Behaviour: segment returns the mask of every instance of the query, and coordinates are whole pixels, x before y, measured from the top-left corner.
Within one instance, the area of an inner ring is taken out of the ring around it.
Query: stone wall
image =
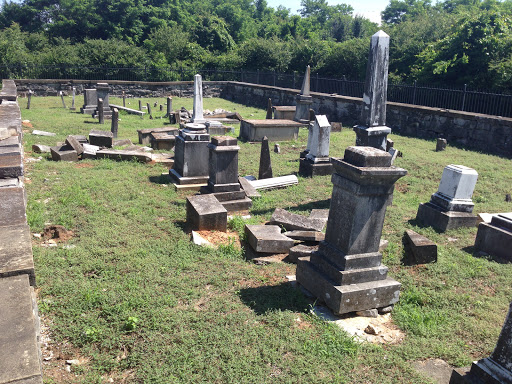
[[[34,96],[57,96],[60,90],[66,95],[71,95],[72,91],[72,87],[75,87],[78,95],[83,94],[84,89],[96,88],[97,82],[108,82],[110,89],[110,94],[116,96],[121,96],[124,90],[127,97],[165,97],[170,96],[189,97],[193,97],[193,81],[187,82],[151,82],[129,81],[99,80],[43,80],[21,79],[15,81],[18,88],[18,95],[23,96],[30,90],[34,91]],[[204,97],[219,97],[222,90],[227,82],[203,82],[203,93]]]
[[[433,139],[440,137],[446,138],[449,144],[489,153],[512,157],[512,118],[425,107],[407,104],[387,102],[387,125],[396,133],[409,136],[427,139]],[[295,96],[300,91],[291,89],[242,83],[229,82],[223,89],[221,97],[244,104],[266,108],[268,98],[272,99],[273,105],[295,105]],[[359,122],[362,100],[358,98],[312,92],[313,102],[312,107],[317,114],[326,114],[330,122],[335,121],[341,122],[346,126],[352,126]]]

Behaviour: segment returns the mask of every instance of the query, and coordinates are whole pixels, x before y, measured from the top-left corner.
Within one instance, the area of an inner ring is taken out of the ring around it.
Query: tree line
[[[380,26],[357,14],[349,4],[329,5],[326,0],[302,0],[298,15],[283,7],[271,8],[265,0],[26,0],[18,2],[4,0],[0,13],[0,65],[22,65],[26,64],[49,65],[131,67],[149,66],[156,67],[182,66],[199,68],[238,69],[286,72],[296,71],[303,72],[306,65],[311,65],[312,71],[323,76],[364,79],[370,36],[380,28],[390,35],[390,79],[394,82],[413,82],[454,86],[467,84],[473,87],[503,91],[512,90],[512,0],[446,0],[433,5],[430,0],[392,0],[381,15],[384,23]]]

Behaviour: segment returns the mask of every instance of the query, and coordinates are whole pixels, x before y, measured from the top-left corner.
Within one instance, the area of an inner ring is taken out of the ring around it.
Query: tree
[[[412,19],[420,15],[426,15],[431,8],[432,8],[430,0],[391,0],[388,6],[384,10],[381,14],[382,17],[382,21],[388,24],[397,24],[404,21]]]

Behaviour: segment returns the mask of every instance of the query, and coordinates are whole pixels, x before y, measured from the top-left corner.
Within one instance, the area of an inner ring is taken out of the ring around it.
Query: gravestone
[[[30,109],[31,104],[31,100],[33,93],[32,89],[31,91],[30,89],[28,92],[27,99],[28,97],[27,104],[27,109]]]
[[[260,141],[265,135],[269,140],[278,141],[284,141],[295,140],[298,138],[299,128],[306,126],[303,124],[292,120],[274,119],[265,119],[261,120],[251,119],[243,119],[240,123],[240,139],[251,142]]]
[[[508,384],[512,383],[512,302],[509,307],[509,310],[493,353],[487,358],[482,359],[473,363],[470,372],[465,376],[461,376],[458,372],[454,370],[450,381],[451,384],[470,384],[474,383],[497,384]]]
[[[191,230],[214,230],[226,232],[227,228],[227,211],[213,195],[196,195],[187,197],[186,207],[187,217],[187,224]]]
[[[272,119],[272,99],[270,98],[268,98],[266,114],[266,119]]]
[[[61,100],[63,107],[64,108],[66,109],[65,101],[64,99],[64,95],[62,91],[59,91],[59,94],[61,98]]]
[[[400,284],[387,276],[387,267],[381,264],[382,255],[379,251],[380,241],[387,206],[392,203],[394,184],[397,180],[407,174],[407,170],[391,166],[391,154],[372,147],[358,147],[346,148],[344,159],[333,159],[334,172],[332,176],[333,190],[326,232],[324,241],[320,243],[319,250],[309,258],[298,259],[297,272],[297,282],[326,304],[336,314],[340,314],[390,306],[398,301]]]
[[[371,146],[382,150],[386,150],[386,142],[387,136],[392,130],[386,126],[386,109],[389,59],[389,36],[381,30],[372,35],[369,56],[366,73],[365,88],[363,96],[363,101],[361,117],[361,123],[353,128],[356,133],[356,145],[361,146]]]
[[[491,222],[487,223],[483,222],[478,225],[478,230],[475,242],[475,249],[503,259],[512,262],[512,219],[503,215],[497,215],[492,217]]]
[[[153,119],[151,106],[150,103],[146,103],[148,114],[149,115],[149,119],[153,120],[151,119]]]
[[[67,145],[63,145],[61,146],[51,147],[50,150],[52,158],[52,160],[57,161],[70,161],[74,162],[78,161],[78,155],[77,153],[71,146]]]
[[[443,151],[446,149],[447,145],[447,140],[442,138],[438,138],[436,144],[436,152]]]
[[[295,115],[296,111],[296,106],[275,106],[273,107],[272,108],[274,117],[273,118],[277,120],[294,120]],[[304,124],[308,123],[309,122],[305,122]]]
[[[113,136],[112,132],[108,131],[91,130],[89,134],[89,143],[94,146],[111,148],[113,145]]]
[[[317,115],[309,131],[308,140],[308,151],[304,158],[299,160],[299,174],[304,177],[311,177],[319,175],[330,175],[332,172],[332,165],[329,156],[330,134],[331,127],[325,115]]]
[[[478,178],[478,174],[474,169],[460,165],[452,165],[447,166],[443,171],[438,191],[431,196],[430,202],[419,205],[416,219],[426,225],[431,226],[443,232],[447,230],[463,227],[472,227],[476,225],[477,220],[477,216],[472,214],[474,204],[471,199]]]
[[[166,111],[166,115],[163,117],[169,118],[171,116],[172,110],[172,98],[173,97],[169,96],[167,98],[167,103],[166,107],[167,107]]]
[[[91,115],[96,111],[97,105],[97,94],[96,89],[84,89],[84,103],[82,107],[80,108],[80,112],[84,114],[91,114]]]
[[[170,175],[176,185],[188,185],[192,184],[201,185],[206,185],[209,177],[208,160],[209,153],[208,146],[210,137],[206,130],[206,126],[202,124],[187,123],[184,129],[180,130],[175,142],[175,161],[173,169],[170,170]]]
[[[138,101],[139,107],[139,111],[142,111],[142,101],[140,100]]]
[[[260,155],[259,174],[258,179],[272,178],[272,170],[270,154],[269,146],[267,137],[263,137],[261,147]]]
[[[117,108],[113,108],[112,111],[111,129],[112,135],[113,133],[113,138],[117,138],[118,134],[119,116],[119,112]]]
[[[193,111],[192,122],[202,124],[206,122],[203,116],[203,106],[202,83],[202,79],[201,75],[197,74],[194,77],[194,90]]]
[[[96,92],[98,100],[101,99],[103,100],[103,114],[104,118],[110,118],[112,114],[109,103],[109,87],[108,83],[97,83],[96,88]],[[95,112],[94,117],[100,116],[99,115],[99,104]]]
[[[310,66],[308,65],[306,69],[301,90],[300,94],[296,96],[296,108],[294,118],[293,120],[306,124],[309,124],[310,118],[310,108],[313,102],[312,97],[310,93]]]
[[[71,110],[76,110],[75,104],[76,88],[74,87],[72,87],[72,103],[70,109]]]
[[[126,107],[126,98],[125,91],[122,91],[122,97],[123,103],[123,107]]]
[[[209,173],[208,186],[201,192],[208,193],[213,193],[228,212],[247,210],[252,206],[252,202],[241,189],[238,179],[238,153],[240,148],[237,144],[237,139],[229,136],[216,136],[211,138],[211,143],[208,144],[209,154],[208,162],[209,166]]]
[[[98,98],[98,102],[97,115],[99,120],[99,124],[104,124],[104,107],[103,100],[102,98]]]

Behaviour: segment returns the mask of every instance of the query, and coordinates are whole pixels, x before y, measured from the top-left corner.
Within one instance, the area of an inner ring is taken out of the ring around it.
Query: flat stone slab
[[[0,383],[42,383],[42,371],[40,361],[40,351],[37,339],[37,322],[35,316],[35,296],[32,288],[29,283],[29,275],[15,276],[0,278],[0,330],[0,350],[3,351],[0,361]]]
[[[107,149],[104,149],[96,151],[96,158],[107,158],[111,159],[118,160],[130,161],[135,159],[140,162],[146,163],[152,161],[152,155],[147,153],[138,151],[122,150]]]
[[[329,213],[329,209],[312,209],[310,214],[309,217],[311,219],[316,219],[321,220],[325,222],[325,226],[327,224]]]
[[[248,180],[243,177],[239,177],[238,179],[241,186],[245,193],[248,198],[256,198],[261,197],[261,195],[252,185]]]
[[[424,264],[428,263],[437,262],[437,245],[433,242],[427,238],[411,230],[406,230],[404,234],[404,240],[406,245],[405,249],[406,253],[406,259],[408,264]]]
[[[274,225],[245,225],[245,232],[249,243],[254,250],[259,253],[287,253],[290,248],[294,246],[294,240],[291,239],[281,234],[281,227]]]
[[[56,133],[49,132],[38,130],[33,130],[32,133],[33,135],[46,136],[52,136],[50,137],[56,136]]]
[[[294,140],[298,138],[299,127],[305,127],[304,124],[292,120],[276,119],[266,119],[264,120],[242,120],[240,124],[240,138],[243,140],[252,142],[261,141],[265,136],[272,141],[281,141]]]
[[[270,220],[270,224],[284,227],[288,231],[298,230],[315,231],[321,232],[325,225],[325,221],[318,219],[311,219],[307,217],[289,212],[285,210],[280,208],[276,208]]]
[[[289,261],[296,263],[300,257],[307,257],[311,256],[312,253],[318,250],[318,245],[309,246],[301,244],[300,244],[290,248],[289,253]]]
[[[0,188],[0,227],[7,226],[23,225],[26,224],[26,199],[25,192],[23,187],[6,187],[4,188]]]
[[[28,225],[19,225],[15,226],[0,227],[0,278],[16,275],[23,274],[29,275],[30,285],[35,286],[35,278],[33,257],[31,243],[31,235]]]
[[[129,114],[133,114],[141,116],[142,116],[147,113],[145,112],[134,109],[126,107],[124,107],[120,105],[109,104],[109,106],[111,109],[116,108],[120,111],[122,110],[128,113]]]
[[[284,233],[283,234],[288,237],[295,240],[313,242],[319,242],[324,240],[325,238],[325,234],[321,232],[315,231],[309,231],[296,230],[292,231],[288,231]]]
[[[204,195],[187,196],[186,208],[187,212],[187,223],[190,229],[197,231],[200,230],[216,230],[226,232],[227,228],[227,211],[217,199],[216,197],[211,194]]]

